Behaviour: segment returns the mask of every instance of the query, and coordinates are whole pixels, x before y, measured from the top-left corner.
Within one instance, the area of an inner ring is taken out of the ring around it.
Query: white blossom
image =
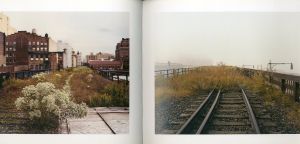
[[[67,79],[63,90],[57,89],[55,87],[52,83],[46,82],[41,82],[34,86],[35,85],[26,86],[22,91],[23,97],[19,97],[15,102],[17,109],[25,111],[28,115],[30,119],[48,118],[54,118],[48,116],[54,116],[60,119],[64,119],[70,117],[80,118],[86,116],[87,112],[87,108],[86,104],[77,104],[70,100],[71,94],[69,82],[72,75]]]
[[[32,78],[37,79],[39,81],[44,81],[45,80],[45,76],[48,74],[43,72],[41,73],[39,73],[32,76]]]
[[[39,110],[32,110],[34,111],[29,111],[29,117],[30,119],[39,118],[41,117],[41,111]]]

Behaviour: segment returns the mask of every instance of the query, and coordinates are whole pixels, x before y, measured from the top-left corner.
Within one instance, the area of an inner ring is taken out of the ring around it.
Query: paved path
[[[128,108],[122,107],[98,107],[96,108],[89,108],[88,110],[88,114],[85,118],[79,119],[67,119],[67,122],[63,123],[61,126],[61,133],[66,134],[125,134],[129,132],[129,112]]]

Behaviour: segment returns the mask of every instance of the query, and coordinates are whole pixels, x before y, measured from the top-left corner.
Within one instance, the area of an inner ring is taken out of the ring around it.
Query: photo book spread
[[[76,1],[62,0],[30,0],[26,1],[12,0],[0,0],[0,144],[85,144],[180,144],[184,143],[195,144],[203,143],[216,144],[280,144],[300,142],[300,3],[292,0],[282,1],[275,0],[249,1],[230,0],[226,1],[192,0],[80,0]]]

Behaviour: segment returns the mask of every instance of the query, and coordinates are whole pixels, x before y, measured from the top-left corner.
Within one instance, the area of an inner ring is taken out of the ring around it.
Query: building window
[[[39,47],[38,46],[37,51],[39,51]]]
[[[6,45],[8,45],[8,42],[6,42]]]
[[[35,48],[32,48],[33,51],[35,51]]]
[[[13,48],[13,51],[16,51],[16,48]]]
[[[47,43],[43,43],[46,45],[47,45]]]
[[[43,43],[40,44],[43,45]]]
[[[15,43],[17,42],[13,42],[13,45],[17,44]]]
[[[35,45],[35,42],[33,42],[33,45]]]
[[[31,41],[30,42],[29,40],[28,45],[31,45]]]
[[[37,42],[37,45],[39,45],[39,42]]]
[[[6,51],[8,51],[8,48],[6,48]]]
[[[9,51],[12,51],[12,48],[9,48]]]
[[[48,61],[48,58],[45,58],[45,61]]]

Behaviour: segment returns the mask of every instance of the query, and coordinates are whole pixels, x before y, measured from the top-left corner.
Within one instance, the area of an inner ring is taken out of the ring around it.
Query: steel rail
[[[260,130],[256,120],[256,118],[254,114],[251,106],[247,97],[247,96],[242,88],[240,87],[241,90],[243,94],[243,99],[246,105],[249,116],[250,121],[253,129],[255,130],[256,134],[260,134]]]
[[[176,134],[180,134],[184,132],[186,129],[191,123],[191,122],[196,116],[203,108],[206,103],[208,103],[209,99],[211,98],[213,93],[215,90],[214,88],[208,95],[205,99],[196,110],[184,124],[176,133]]]
[[[199,134],[203,133],[204,129],[206,126],[208,122],[211,117],[214,110],[220,98],[220,94],[221,90],[219,90],[217,95],[210,109],[209,110],[209,111],[205,117],[196,133],[197,134]]]

